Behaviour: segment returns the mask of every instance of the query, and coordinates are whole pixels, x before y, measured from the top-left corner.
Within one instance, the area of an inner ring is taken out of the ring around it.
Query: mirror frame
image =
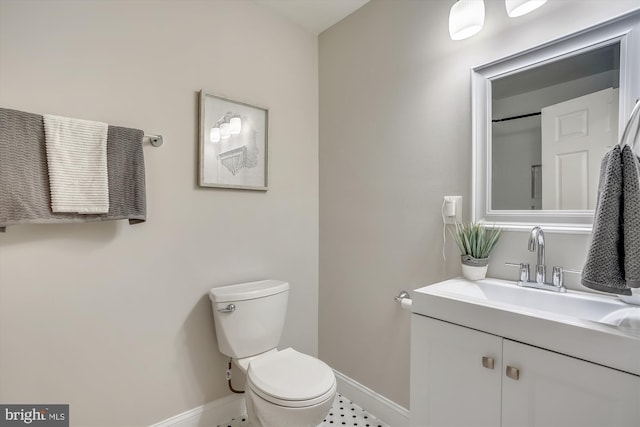
[[[542,226],[545,230],[568,233],[591,233],[594,214],[593,210],[537,210],[491,210],[491,150],[492,130],[491,126],[492,110],[491,81],[521,71],[609,45],[620,43],[620,71],[618,136],[622,134],[628,116],[640,95],[640,77],[632,78],[640,75],[640,10],[629,13],[573,34],[507,57],[471,69],[472,107],[472,221],[492,224],[507,230],[528,230],[534,226]]]

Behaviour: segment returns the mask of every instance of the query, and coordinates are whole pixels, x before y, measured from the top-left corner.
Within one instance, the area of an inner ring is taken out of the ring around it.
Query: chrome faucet
[[[531,231],[528,243],[528,251],[533,252],[537,249],[536,281],[536,283],[545,283],[546,281],[545,249],[545,245],[544,232],[539,226],[535,226]]]
[[[549,290],[557,292],[566,292],[566,288],[564,285],[564,271],[562,267],[553,267],[552,283],[546,283],[545,246],[544,232],[541,227],[537,226],[531,230],[528,243],[528,250],[532,252],[537,251],[537,263],[535,273],[535,281],[529,280],[529,263],[515,263],[507,262],[506,264],[512,266],[519,267],[519,274],[517,284],[518,286]]]

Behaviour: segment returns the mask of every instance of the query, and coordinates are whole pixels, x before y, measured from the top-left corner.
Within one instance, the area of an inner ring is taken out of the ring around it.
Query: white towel
[[[89,214],[108,213],[109,209],[107,161],[107,143],[108,125],[104,123],[69,118],[50,115],[44,115],[43,120],[45,132],[45,140],[51,196],[51,207],[53,212],[76,212],[82,214]]]

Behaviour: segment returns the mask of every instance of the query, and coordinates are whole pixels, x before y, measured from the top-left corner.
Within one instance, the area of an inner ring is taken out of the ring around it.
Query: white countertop
[[[486,279],[475,282],[460,278],[456,278],[413,290],[412,312],[417,315],[423,315],[497,335],[512,340],[547,349],[634,374],[640,376],[640,307],[627,304],[612,296],[575,291],[559,293],[536,289],[519,287],[513,282],[496,279]]]

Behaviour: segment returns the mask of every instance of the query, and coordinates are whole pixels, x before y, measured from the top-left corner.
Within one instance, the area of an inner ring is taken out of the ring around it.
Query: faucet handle
[[[555,266],[553,267],[552,276],[552,284],[557,287],[562,287],[563,285],[563,281],[564,275],[563,268],[559,266]]]
[[[567,288],[564,285],[564,272],[575,273],[579,273],[574,270],[565,270],[559,266],[554,266],[553,268],[552,281],[552,285],[556,287],[558,292],[566,292]]]
[[[564,287],[564,274],[567,273],[573,274],[577,274],[582,275],[582,270],[569,269],[565,269],[562,267],[558,267],[554,266],[553,271],[552,282],[554,286]]]
[[[530,274],[529,271],[529,264],[527,263],[521,263],[505,262],[505,265],[515,267],[519,267],[519,273],[518,280],[521,282],[525,282],[525,283],[529,281]]]

